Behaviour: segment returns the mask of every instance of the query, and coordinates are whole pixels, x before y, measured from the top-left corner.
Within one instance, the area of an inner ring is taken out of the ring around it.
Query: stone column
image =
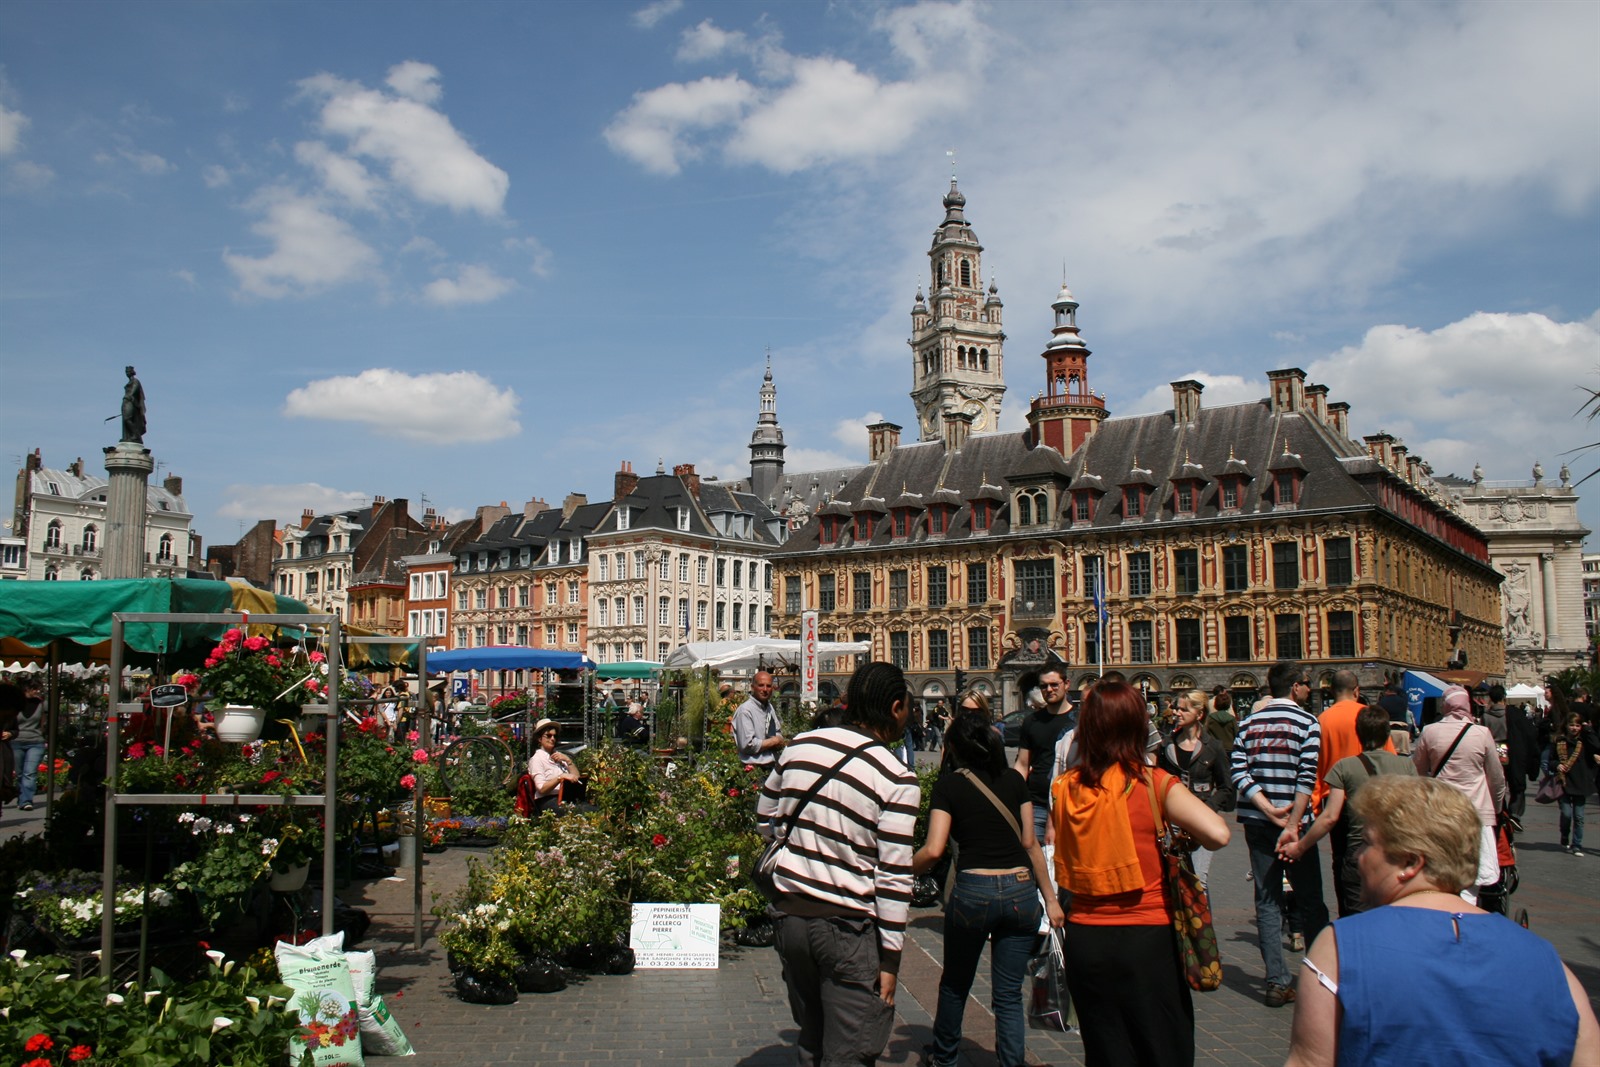
[[[1540,559],[1542,582],[1544,630],[1544,648],[1559,647],[1557,588],[1553,553],[1540,553]]]
[[[107,503],[103,577],[110,579],[140,578],[145,575],[146,534],[148,498],[148,479],[155,469],[151,451],[136,443],[125,441],[105,449],[105,464],[109,477]]]

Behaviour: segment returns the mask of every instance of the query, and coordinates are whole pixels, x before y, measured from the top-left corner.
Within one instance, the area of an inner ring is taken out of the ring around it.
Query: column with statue
[[[133,366],[126,366],[125,373],[127,378],[120,410],[121,436],[117,444],[104,449],[106,469],[109,475],[103,577],[110,579],[144,577],[145,571],[148,483],[155,466],[151,451],[142,444],[147,425],[145,395]],[[106,421],[120,417],[111,415]]]

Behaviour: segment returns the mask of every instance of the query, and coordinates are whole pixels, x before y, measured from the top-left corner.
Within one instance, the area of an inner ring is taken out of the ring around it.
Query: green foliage
[[[914,832],[913,849],[920,849],[926,840],[933,786],[940,774],[938,765],[918,766],[916,771],[920,793],[920,802],[919,813]]]
[[[48,874],[38,870],[27,870],[15,883],[14,908],[31,916],[34,922],[68,940],[99,932],[103,908],[102,874],[98,871],[68,870]],[[117,926],[134,922],[144,913],[146,901],[144,887],[126,871],[118,870],[115,875],[116,885],[114,911]],[[156,885],[149,888],[148,901],[153,913],[174,907],[177,901],[167,887]]]
[[[1551,686],[1561,692],[1563,696],[1570,700],[1579,688],[1592,695],[1600,691],[1600,670],[1588,667],[1575,667],[1568,668],[1559,674],[1550,677],[1548,681]]]
[[[153,973],[148,989],[130,984],[112,993],[99,978],[73,979],[71,963],[58,957],[0,958],[0,1003],[9,1009],[0,1018],[0,1043],[9,1064],[31,1054],[52,1063],[82,1062],[92,1067],[185,1067],[214,1064],[236,1067],[283,1067],[289,1043],[300,1030],[297,1016],[285,1007],[293,991],[249,967],[219,960],[217,952],[206,975],[186,985],[174,983],[159,971]],[[73,1059],[72,1049],[88,1049]],[[302,1067],[310,1062],[309,1054],[300,1061]]]
[[[175,867],[168,878],[175,888],[193,893],[203,916],[214,930],[226,924],[228,920],[242,912],[256,886],[270,872],[272,859],[278,848],[278,840],[265,838],[252,824],[254,820],[252,815],[195,815],[190,811],[178,816],[180,823],[203,842],[200,856]]]

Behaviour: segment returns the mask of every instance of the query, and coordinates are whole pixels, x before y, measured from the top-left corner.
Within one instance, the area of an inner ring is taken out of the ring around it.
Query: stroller
[[[1495,837],[1500,873],[1500,878],[1495,884],[1479,887],[1479,904],[1484,910],[1504,915],[1524,928],[1528,928],[1530,923],[1529,914],[1525,908],[1513,908],[1510,899],[1518,887],[1519,882],[1514,844],[1515,831],[1510,820],[1503,815],[1495,827]]]

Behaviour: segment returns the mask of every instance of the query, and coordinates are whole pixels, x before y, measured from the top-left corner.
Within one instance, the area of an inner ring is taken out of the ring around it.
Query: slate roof
[[[87,475],[76,475],[67,470],[54,468],[38,468],[30,472],[32,494],[37,497],[50,497],[66,500],[89,499],[102,499],[109,487],[108,479]],[[188,514],[187,506],[182,496],[169,493],[161,482],[152,482],[147,485],[147,510],[166,512],[181,515]],[[52,482],[59,492],[52,492]]]
[[[698,501],[681,476],[659,474],[640,478],[631,492],[611,508],[595,530],[595,534],[609,534],[645,529],[654,529],[698,535],[704,537],[731,538],[769,546],[778,545],[777,527],[781,522],[770,508],[748,491],[747,483],[701,480]],[[690,509],[688,529],[679,529],[678,512],[682,506]],[[617,510],[629,508],[629,523],[626,531],[619,529]],[[748,518],[749,534],[741,533],[740,516]],[[725,516],[722,527],[718,525],[718,516]]]

